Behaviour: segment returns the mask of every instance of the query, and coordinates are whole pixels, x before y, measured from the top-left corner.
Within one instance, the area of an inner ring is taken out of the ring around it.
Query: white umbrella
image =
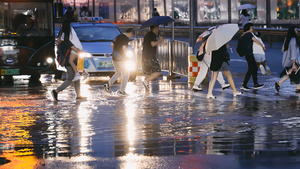
[[[250,9],[257,8],[253,5],[251,4],[242,4],[244,5],[240,5],[237,9],[237,10]]]
[[[206,52],[208,52],[212,51],[217,50],[225,44],[232,39],[232,38],[236,33],[239,29],[238,24],[224,24],[222,25],[221,25],[215,29],[213,31],[209,37],[208,37],[206,45]]]

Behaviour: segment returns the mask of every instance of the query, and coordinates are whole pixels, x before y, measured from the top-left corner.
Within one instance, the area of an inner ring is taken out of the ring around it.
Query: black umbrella
[[[140,28],[142,29],[146,27],[155,26],[159,26],[157,25],[168,23],[173,21],[175,20],[168,16],[156,16],[146,21],[142,24]]]

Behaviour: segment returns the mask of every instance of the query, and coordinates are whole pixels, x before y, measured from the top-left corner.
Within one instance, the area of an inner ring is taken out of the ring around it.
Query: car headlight
[[[91,58],[92,56],[90,53],[86,52],[80,52],[79,55],[80,58]]]
[[[47,58],[47,60],[46,60],[48,64],[52,64],[53,62],[53,58],[49,58],[51,57]]]
[[[133,51],[129,50],[127,50],[126,55],[127,58],[132,58],[134,55]]]

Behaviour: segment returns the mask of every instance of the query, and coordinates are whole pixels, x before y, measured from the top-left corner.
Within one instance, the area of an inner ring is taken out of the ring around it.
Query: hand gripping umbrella
[[[208,52],[212,51],[217,50],[225,44],[232,39],[232,38],[236,33],[239,29],[238,24],[224,24],[217,27],[217,28],[213,30],[210,36],[208,37],[206,45],[206,52]]]
[[[175,20],[168,16],[156,16],[152,18],[151,18],[143,23],[140,28],[142,29],[146,27],[155,26],[159,26],[157,25],[168,23],[173,21]]]
[[[244,5],[240,5],[237,9],[237,10],[250,9],[257,8],[253,5],[251,4],[242,4]]]

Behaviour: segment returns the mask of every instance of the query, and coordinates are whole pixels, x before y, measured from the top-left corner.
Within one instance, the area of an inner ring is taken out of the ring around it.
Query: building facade
[[[175,24],[180,25],[190,25],[190,19],[192,16],[196,26],[209,25],[214,25],[226,23],[238,23],[241,11],[237,9],[240,5],[249,4],[256,6],[254,9],[247,9],[252,18],[251,22],[262,27],[284,27],[290,24],[294,24],[299,25],[299,4],[300,0],[56,0],[62,2],[65,8],[68,6],[76,7],[78,14],[85,5],[91,12],[92,16],[102,16],[106,22],[125,23],[135,23],[139,24],[149,19],[154,8],[156,8],[160,15],[170,16],[173,17],[173,10],[174,14]],[[193,9],[193,15],[189,13],[191,6]]]

